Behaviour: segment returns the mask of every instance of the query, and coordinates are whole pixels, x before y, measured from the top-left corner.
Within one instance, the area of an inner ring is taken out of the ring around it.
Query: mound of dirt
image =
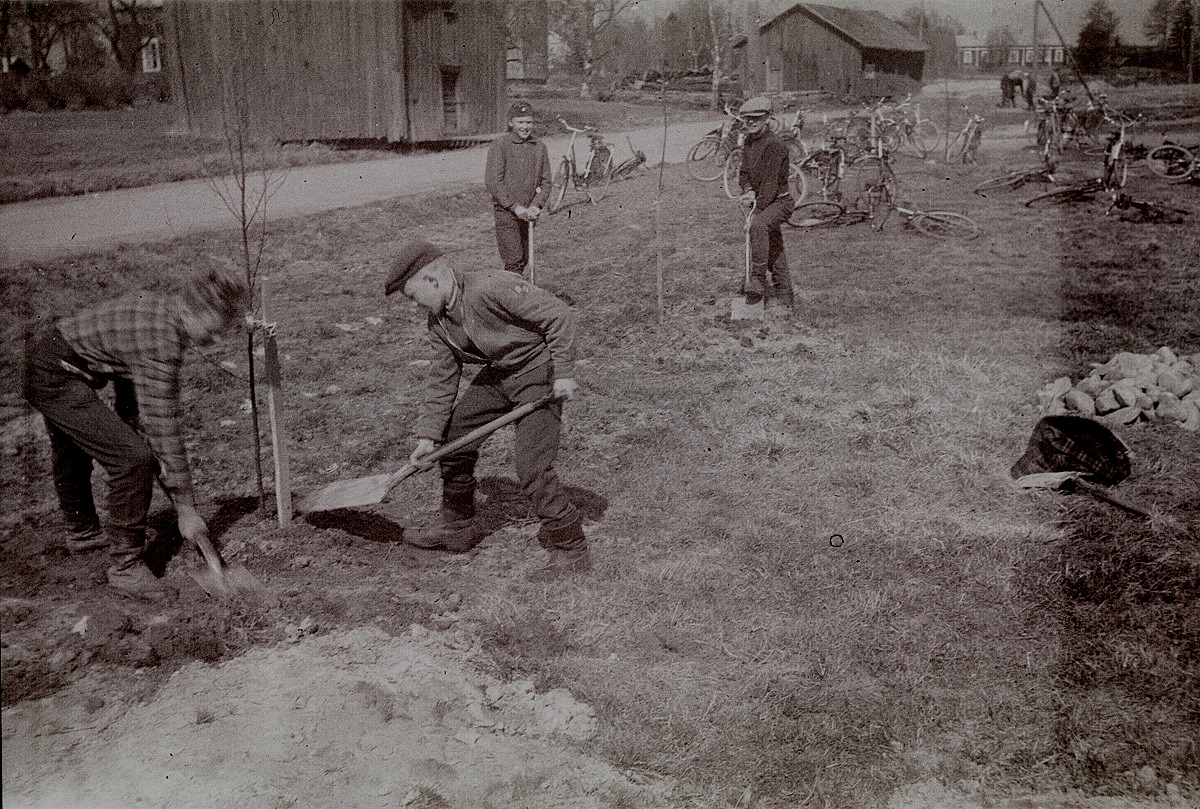
[[[24,702],[3,712],[5,805],[10,806],[129,806],[137,804],[180,807],[241,806],[597,806],[662,804],[672,788],[664,779],[647,784],[637,773],[622,773],[578,748],[595,730],[594,712],[562,689],[538,694],[529,681],[502,682],[482,672],[478,639],[458,632],[434,633],[415,625],[407,636],[393,637],[373,626],[305,639],[292,645],[256,649],[216,666],[199,661],[178,670],[150,701],[129,705],[106,704],[82,681],[48,699]]]

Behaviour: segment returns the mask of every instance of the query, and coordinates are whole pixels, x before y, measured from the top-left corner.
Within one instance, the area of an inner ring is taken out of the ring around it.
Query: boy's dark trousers
[[[54,485],[68,530],[76,538],[98,533],[100,528],[91,487],[94,460],[104,468],[108,476],[108,533],[114,555],[121,557],[118,562],[130,562],[145,544],[147,518],[158,464],[146,440],[104,402],[82,376],[65,368],[64,363],[78,369],[86,367],[55,328],[34,333],[28,346],[25,369],[24,394],[29,403],[43,414],[51,443]]]
[[[785,253],[781,227],[791,214],[795,205],[790,195],[778,197],[764,209],[754,213],[750,226],[751,270],[751,281],[760,284],[763,290],[772,289],[775,294],[785,298],[790,296],[792,283]],[[768,286],[768,272],[770,276],[770,285]]]
[[[530,223],[522,219],[509,210],[494,207],[494,215],[497,244],[504,270],[522,275],[528,262],[528,236]]]

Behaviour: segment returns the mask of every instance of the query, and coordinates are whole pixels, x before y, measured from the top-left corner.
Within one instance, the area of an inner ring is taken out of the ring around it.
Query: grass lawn
[[[1120,488],[1192,528],[1192,537],[1163,520],[1141,521],[1082,497],[1018,491],[1008,476],[1038,416],[1036,390],[1061,374],[1077,377],[1118,350],[1200,352],[1200,274],[1195,223],[1146,225],[1104,217],[1099,204],[1042,214],[1020,206],[1021,195],[980,199],[969,192],[976,179],[901,157],[901,196],[920,207],[969,212],[985,233],[969,243],[935,242],[899,225],[784,234],[798,293],[794,316],[770,309],[764,323],[728,319],[742,270],[741,216],[715,185],[690,181],[681,166],[668,169],[659,222],[655,218],[655,174],[616,184],[599,206],[578,202],[538,227],[539,282],[574,299],[579,320],[581,395],[568,405],[559,472],[584,510],[598,569],[569,586],[547,589],[524,580],[538,559],[531,525],[513,494],[510,438],[493,438],[482,459],[483,519],[496,531],[461,565],[430,552],[383,551],[373,528],[332,519],[281,531],[264,522],[231,528],[224,547],[284,596],[283,612],[221,614],[205,604],[170,603],[168,613],[209,616],[227,656],[281,642],[288,616],[311,615],[324,630],[364,623],[391,626],[392,601],[414,591],[452,590],[463,597],[457,625],[478,639],[497,673],[568,690],[594,707],[601,723],[588,748],[625,771],[676,778],[675,806],[1090,806],[1200,800],[1200,625],[1197,526],[1200,436],[1160,422],[1122,431],[1137,454],[1134,477]],[[398,467],[408,458],[426,351],[422,317],[406,303],[382,297],[384,268],[399,244],[416,236],[439,242],[464,269],[496,267],[491,219],[482,187],[401,200],[274,224],[266,255],[284,360],[284,393],[296,490]],[[24,624],[5,624],[6,643],[34,652],[5,659],[6,701],[38,698],[86,675],[119,685],[132,667],[67,659],[54,682],[24,660],[51,658],[62,642],[43,629],[58,602],[99,597],[81,562],[58,563],[42,551],[57,529],[45,441],[18,443],[4,472],[5,593],[31,602]],[[212,234],[6,271],[1,289],[7,318],[1,372],[14,373],[20,324],[140,285],[167,286],[178,269],[236,257],[226,234]],[[244,494],[250,484],[244,350],[231,340],[188,363],[188,422],[198,490],[207,501]],[[435,513],[438,481],[414,477],[376,517],[406,523]],[[988,142],[995,161],[1026,161],[1015,138]],[[1195,209],[1194,187],[1139,185]],[[186,659],[164,658],[142,680],[157,684]],[[5,393],[10,433],[22,430],[16,396]],[[150,618],[132,615],[128,633],[142,632]]]

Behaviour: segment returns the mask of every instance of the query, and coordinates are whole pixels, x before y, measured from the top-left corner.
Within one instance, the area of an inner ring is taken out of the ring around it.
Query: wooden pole
[[[668,118],[665,97],[665,79],[660,85],[660,101],[662,106],[663,120],[663,139],[660,157],[659,172],[655,204],[656,278],[656,289],[660,323],[665,322],[665,284],[663,260],[662,229],[662,195],[664,184],[666,145],[668,133]]]
[[[286,443],[286,436],[279,398],[281,394],[281,374],[275,329],[275,324],[269,319],[268,277],[261,278],[261,295],[265,340],[265,367],[268,385],[267,398],[274,464],[278,522],[281,529],[290,527],[293,517],[293,508],[291,496],[290,473]]]
[[[1039,17],[1038,4],[1037,0],[1034,1],[1033,8],[1033,25],[1032,29],[1033,47],[1033,59],[1034,65],[1032,79],[1036,87],[1039,82],[1039,66],[1040,64],[1038,42],[1038,23]]]

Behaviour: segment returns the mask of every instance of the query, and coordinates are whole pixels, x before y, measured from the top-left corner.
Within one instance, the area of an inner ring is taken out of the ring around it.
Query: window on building
[[[1020,59],[1020,51],[1017,49],[1009,49],[1007,58],[1009,63],[1019,63]]]
[[[153,37],[142,49],[142,69],[144,73],[156,73],[162,70],[160,41],[158,37]]]
[[[964,50],[963,55],[963,64],[972,64],[972,52],[968,50]]]
[[[1058,63],[1063,63],[1063,50],[1060,48],[1055,48],[1052,56],[1053,62]]]

